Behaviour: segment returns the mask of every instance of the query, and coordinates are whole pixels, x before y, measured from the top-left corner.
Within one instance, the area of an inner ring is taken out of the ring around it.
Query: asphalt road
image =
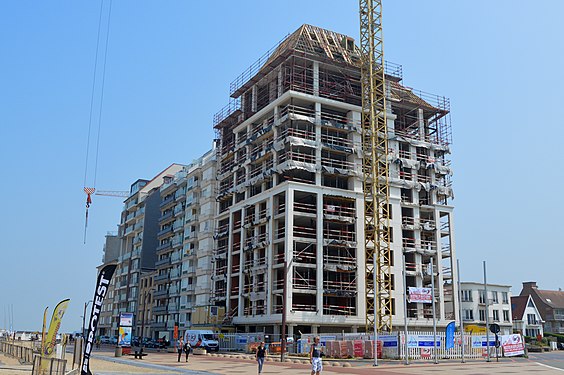
[[[555,368],[560,369],[564,372],[564,350],[560,350],[556,351],[540,353],[529,353],[529,360],[548,366]]]

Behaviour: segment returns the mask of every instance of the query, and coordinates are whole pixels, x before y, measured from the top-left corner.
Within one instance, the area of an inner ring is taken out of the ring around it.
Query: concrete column
[[[443,263],[441,248],[441,236],[440,232],[439,211],[436,209],[434,213],[435,217],[435,235],[434,235],[437,248],[436,262],[437,266],[437,272],[438,276],[436,280],[437,284],[435,287],[436,293],[438,290],[439,302],[438,306],[439,310],[439,313],[437,317],[440,321],[445,319],[445,307],[443,279],[442,265]],[[453,278],[451,281],[453,285],[453,291],[456,279]],[[454,276],[454,267],[452,270]],[[455,298],[455,295],[453,294],[452,298]]]
[[[358,192],[363,192],[363,184],[362,165],[363,161],[362,158],[362,138],[361,133],[354,131],[348,136],[352,139],[355,149],[355,160],[356,168],[359,174],[359,178],[353,178],[353,191]],[[349,124],[354,125],[361,126],[361,113],[354,111],[349,111],[347,114],[347,120]]]
[[[295,324],[287,324],[288,328],[287,337],[293,337],[294,333],[294,330]]]
[[[317,144],[321,145],[321,124],[320,126],[321,118],[321,103],[315,103],[315,135]],[[321,165],[321,147],[317,147],[315,153],[316,166],[320,169]],[[315,174],[316,184],[317,186],[321,186],[322,180],[322,173],[319,169]]]
[[[283,93],[283,73],[284,65],[281,65],[278,71],[278,75],[277,92],[277,96],[280,97]]]
[[[313,325],[311,326],[312,334],[313,334],[317,335],[319,331],[319,325]]]
[[[272,308],[272,296],[270,292],[273,290],[272,279],[273,254],[273,250],[274,230],[275,230],[273,217],[274,215],[274,196],[271,195],[267,201],[267,213],[270,218],[267,225],[268,237],[269,243],[266,250],[267,271],[265,275],[266,279],[265,281],[266,285],[265,302],[266,307],[267,315],[270,315]]]
[[[288,263],[288,271],[285,277],[287,285],[287,300],[283,301],[287,316],[289,318],[293,299],[293,285],[292,281],[293,269],[293,264],[290,263],[293,258],[293,229],[294,221],[293,212],[294,194],[294,190],[292,186],[289,186],[286,195],[286,233],[284,245],[286,259]]]
[[[251,110],[252,112],[256,112],[257,110],[257,102],[258,98],[257,96],[258,92],[258,88],[257,85],[253,85],[252,88],[252,101]]]
[[[319,96],[319,63],[318,61],[314,61],[313,64],[313,95],[318,96]]]
[[[419,135],[421,140],[425,140],[425,122],[423,114],[423,109],[418,109],[417,112],[418,117],[418,121]]]
[[[357,298],[357,311],[358,317],[365,318],[367,313],[366,300],[366,282],[365,263],[366,255],[364,237],[365,239],[364,218],[365,212],[364,199],[362,196],[355,199],[357,221],[355,225],[357,237],[357,252],[356,256],[357,260],[357,291],[358,289]],[[396,312],[401,306],[397,306],[400,299],[396,299]],[[396,289],[399,284],[396,277]],[[395,262],[396,266],[402,263]]]
[[[317,282],[316,289],[317,294],[316,297],[316,301],[318,316],[323,316],[323,194],[320,192],[317,196],[316,203],[317,207],[316,234],[316,278]]]

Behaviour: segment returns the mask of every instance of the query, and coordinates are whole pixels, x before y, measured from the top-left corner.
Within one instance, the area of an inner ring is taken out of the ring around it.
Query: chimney
[[[532,281],[528,282],[523,282],[523,289],[527,289],[527,290],[535,288],[536,290],[537,286],[537,285],[535,281]]]

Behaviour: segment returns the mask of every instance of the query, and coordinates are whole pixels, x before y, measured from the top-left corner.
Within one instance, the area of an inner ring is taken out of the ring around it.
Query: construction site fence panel
[[[279,354],[281,349],[280,334],[274,334],[262,333],[247,333],[225,334],[219,334],[218,336],[219,346],[221,351],[235,351],[253,353],[260,342],[264,341],[270,354]],[[286,347],[286,352],[292,354],[296,354],[296,342],[291,338],[289,338]]]
[[[324,333],[320,334],[303,334],[297,342],[298,353],[304,354],[309,352],[310,344],[316,336],[320,336],[320,344],[324,347],[325,353],[328,357],[339,358],[352,358],[356,357],[373,358],[374,352],[374,336],[363,333]],[[446,349],[446,333],[437,331],[436,339],[436,350],[433,344],[433,332],[413,331],[408,331],[408,359],[426,360],[434,361],[434,350],[437,351],[437,359],[457,359],[462,358],[462,342],[460,333],[454,333],[454,348]],[[389,334],[378,334],[378,358],[397,359],[405,359],[405,336],[403,332],[393,332]],[[464,334],[464,358],[481,358],[486,356],[485,336],[478,334]],[[493,345],[490,349],[492,357],[495,352]]]

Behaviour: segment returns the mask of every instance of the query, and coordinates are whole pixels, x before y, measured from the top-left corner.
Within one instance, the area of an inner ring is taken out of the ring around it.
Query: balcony
[[[154,277],[154,281],[156,282],[170,279],[168,273],[163,273],[165,274],[160,274]]]
[[[161,216],[158,221],[160,223],[162,223],[169,219],[173,217],[173,211],[171,210]]]
[[[166,264],[170,264],[171,259],[167,257],[156,261],[155,263],[155,267],[158,267]]]
[[[128,202],[125,206],[126,209],[129,209],[134,206],[138,203],[137,199],[135,199],[133,200]]]
[[[170,226],[163,229],[157,233],[157,237],[160,237],[172,232],[172,226]]]
[[[153,307],[153,313],[157,314],[158,313],[166,312],[167,310],[167,306],[165,305],[161,305],[163,306],[157,306]]]
[[[170,241],[168,241],[160,245],[156,248],[156,251],[160,251],[165,250],[172,247],[172,245]]]

